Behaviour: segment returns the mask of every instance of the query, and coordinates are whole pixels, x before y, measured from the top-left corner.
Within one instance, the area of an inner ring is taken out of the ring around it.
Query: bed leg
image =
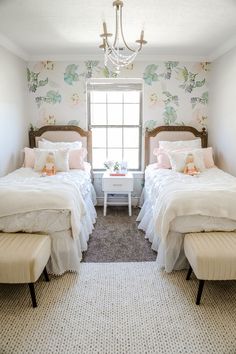
[[[186,280],[189,280],[192,272],[192,268],[190,265],[186,278]]]
[[[197,297],[196,302],[197,305],[201,304],[200,303],[201,297],[204,285],[204,280],[200,280],[199,285]]]
[[[43,271],[44,276],[46,281],[49,282],[50,281],[46,268],[46,266]]]

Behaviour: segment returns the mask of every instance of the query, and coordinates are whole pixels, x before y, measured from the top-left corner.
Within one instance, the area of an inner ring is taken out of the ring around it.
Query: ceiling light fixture
[[[143,45],[147,43],[144,39],[144,30],[141,31],[140,39],[135,41],[140,45],[135,49],[131,48],[127,43],[125,39],[123,31],[122,18],[122,13],[123,1],[119,0],[115,0],[113,3],[116,13],[116,23],[115,34],[113,44],[108,43],[108,38],[112,37],[112,33],[108,33],[107,30],[106,22],[103,22],[103,33],[99,35],[103,38],[103,43],[98,47],[104,49],[105,59],[104,57],[105,66],[107,66],[109,60],[115,68],[116,72],[119,73],[121,68],[126,66],[133,62],[136,56],[141,50]]]

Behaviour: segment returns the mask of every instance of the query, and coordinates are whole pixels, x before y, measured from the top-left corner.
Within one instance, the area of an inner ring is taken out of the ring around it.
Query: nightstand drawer
[[[104,178],[102,181],[102,190],[108,192],[108,191],[113,192],[133,191],[133,178],[125,178],[114,177],[110,178]]]
[[[108,201],[108,195],[111,194],[123,194],[123,193],[128,195],[128,202],[124,204],[128,205],[128,209],[129,215],[130,217],[132,214],[132,200],[131,193],[133,190],[133,177],[132,173],[128,172],[126,175],[120,176],[111,176],[109,172],[105,172],[103,175],[102,180],[102,189],[104,192],[104,216],[106,216],[107,206],[108,205],[125,205],[123,204],[125,203],[114,202]]]

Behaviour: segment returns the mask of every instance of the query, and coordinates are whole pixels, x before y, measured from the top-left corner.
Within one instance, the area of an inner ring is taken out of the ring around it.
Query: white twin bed
[[[67,271],[79,271],[79,267],[82,256],[82,252],[87,249],[87,242],[93,229],[93,225],[96,220],[96,211],[94,207],[96,203],[96,195],[91,180],[91,166],[88,162],[84,162],[85,169],[71,169],[67,172],[59,172],[54,176],[46,177],[42,177],[40,173],[31,168],[21,168],[0,179],[0,232],[16,232],[39,233],[50,234],[52,242],[52,251],[50,260],[47,266],[49,272],[57,275],[62,274]],[[45,126],[38,130],[30,132],[30,143],[31,147],[36,147],[38,139],[45,138],[51,141],[81,141],[83,146],[87,148],[88,152],[88,161],[91,157],[91,139],[90,132],[85,132],[80,127],[66,126]]]
[[[208,231],[231,231],[236,230],[236,178],[214,167],[206,169],[196,176],[191,176],[169,169],[157,168],[152,152],[158,145],[158,141],[165,140],[170,140],[174,141],[201,138],[202,147],[207,147],[207,135],[205,131],[199,133],[195,128],[185,126],[177,127],[159,127],[152,131],[146,133],[145,144],[145,156],[147,167],[145,173],[145,187],[143,191],[143,205],[138,217],[139,228],[145,231],[147,238],[151,241],[153,249],[157,251],[157,261],[160,267],[170,272],[175,269],[182,269],[186,267],[187,263],[183,250],[183,241],[185,233]],[[84,170],[78,169],[71,169],[67,172],[60,172],[53,176],[43,178],[40,173],[31,168],[23,167],[0,179],[0,232],[21,232],[50,234],[52,242],[52,251],[50,260],[47,266],[49,272],[58,275],[68,271],[78,271],[83,251],[87,250],[87,243],[97,217],[94,206],[96,202],[95,192],[91,180],[91,165],[86,162]],[[30,148],[36,147],[38,140],[43,138],[53,141],[81,141],[83,146],[88,149],[88,162],[91,162],[91,133],[85,131],[78,127],[68,126],[45,126],[36,131],[30,131]]]
[[[186,268],[187,262],[183,249],[184,234],[191,232],[216,231],[231,231],[236,230],[236,178],[224,172],[216,167],[206,169],[196,176],[191,176],[169,169],[157,168],[156,163],[152,163],[146,168],[145,175],[145,187],[143,193],[142,207],[137,220],[139,221],[139,228],[146,232],[146,236],[152,244],[152,248],[157,251],[157,260],[159,267],[169,272],[173,270]],[[159,134],[158,140],[173,140],[171,141],[194,139],[198,136],[202,139],[202,146],[206,147],[206,135],[205,131],[199,132],[193,128],[184,126],[186,127],[160,127],[151,132],[147,133],[146,140],[146,159],[152,162],[154,162],[152,155],[153,148],[157,146],[158,141],[153,139]],[[149,146],[152,144],[152,151]]]

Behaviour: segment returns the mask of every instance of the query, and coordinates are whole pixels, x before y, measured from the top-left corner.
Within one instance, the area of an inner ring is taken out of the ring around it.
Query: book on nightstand
[[[110,176],[126,176],[126,173],[110,173]]]

